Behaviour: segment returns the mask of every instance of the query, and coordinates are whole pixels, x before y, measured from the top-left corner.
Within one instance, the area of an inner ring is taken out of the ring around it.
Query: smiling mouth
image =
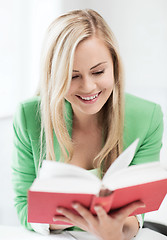
[[[76,95],[78,98],[84,101],[91,101],[97,99],[100,94],[102,91],[99,92],[99,93],[92,95],[88,97]]]

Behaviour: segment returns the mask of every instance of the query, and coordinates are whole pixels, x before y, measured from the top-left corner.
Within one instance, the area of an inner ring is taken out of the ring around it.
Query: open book
[[[55,211],[58,206],[62,206],[76,212],[72,207],[72,202],[79,202],[89,209],[95,215],[94,206],[99,203],[108,212],[118,209],[134,201],[140,200],[145,203],[146,207],[135,210],[131,215],[139,214],[151,211],[158,210],[167,192],[167,170],[162,167],[159,162],[148,163],[139,165],[135,165],[129,166],[134,156],[138,142],[138,138],[119,156],[109,168],[105,174],[102,180],[100,179],[89,171],[79,167],[69,164],[47,160],[44,160],[39,173],[39,177],[35,179],[28,192],[28,222],[45,223],[54,224],[53,217],[61,214]]]

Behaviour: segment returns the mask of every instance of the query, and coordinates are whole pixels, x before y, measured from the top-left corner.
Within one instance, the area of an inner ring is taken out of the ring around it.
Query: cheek
[[[69,90],[66,95],[65,98],[67,99],[71,97],[72,97],[72,96],[76,91],[77,88],[76,85],[77,84],[71,83]]]
[[[111,75],[110,75],[106,76],[106,77],[103,82],[102,84],[105,89],[109,91],[112,91],[114,86],[114,79],[115,78],[111,77]]]

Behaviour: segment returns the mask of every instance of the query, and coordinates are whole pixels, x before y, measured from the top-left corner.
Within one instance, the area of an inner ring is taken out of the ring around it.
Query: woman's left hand
[[[137,234],[138,228],[138,223],[136,217],[129,217],[134,219],[133,220],[132,228],[129,228],[128,224],[131,222],[127,221],[129,215],[136,209],[140,207],[143,207],[143,202],[142,204],[139,200],[138,202],[134,202],[109,215],[105,211],[101,206],[96,206],[95,209],[97,216],[93,216],[92,213],[80,204],[78,203],[73,204],[73,208],[80,214],[78,215],[74,214],[73,212],[64,208],[60,207],[56,210],[60,213],[64,215],[65,216],[55,216],[54,220],[57,221],[62,221],[70,223],[82,229],[95,235],[100,239],[107,240],[122,240],[131,239]]]

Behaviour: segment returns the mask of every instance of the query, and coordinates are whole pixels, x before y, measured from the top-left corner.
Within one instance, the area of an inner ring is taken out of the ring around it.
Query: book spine
[[[112,203],[112,194],[108,196],[99,197],[95,196],[94,197],[91,203],[90,210],[95,216],[96,214],[96,213],[94,209],[95,206],[98,205],[102,206],[107,213],[110,211]]]

